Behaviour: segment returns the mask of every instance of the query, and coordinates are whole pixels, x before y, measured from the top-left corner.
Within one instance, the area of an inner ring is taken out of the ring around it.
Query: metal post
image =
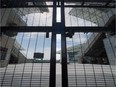
[[[66,43],[65,28],[65,21],[64,6],[64,0],[62,0],[61,3],[61,26],[60,24],[61,28],[60,26],[61,30],[60,28],[61,32],[60,31],[61,35],[61,50],[62,64],[62,87],[68,87],[68,80],[67,65],[67,55],[66,51],[67,53],[66,48]],[[49,87],[56,87],[56,35],[57,31],[56,33],[57,29],[56,16],[57,5],[56,7],[56,0],[54,0],[53,5],[54,6],[53,9],[53,25],[52,38],[51,51],[51,55],[50,70],[50,83]]]
[[[51,40],[52,38],[51,43],[51,53],[50,66],[50,80],[48,81],[50,81],[49,86],[50,87],[56,87],[56,35],[55,31],[56,19],[56,8],[57,10],[56,4],[56,0],[53,0],[53,17],[52,21],[53,19],[52,23],[53,27],[52,36]]]
[[[67,55],[66,51],[67,53],[66,48],[66,39],[65,34],[61,34],[61,54],[62,58],[61,56],[62,60],[62,87],[68,87],[68,78],[67,65]]]
[[[62,65],[62,87],[68,87],[68,78],[67,65],[67,55],[66,42],[65,28],[65,17],[64,4],[64,0],[61,0],[61,24],[62,28],[61,37],[61,51]]]
[[[56,34],[52,34],[52,38],[51,47],[51,54],[50,67],[50,82],[49,87],[56,87]]]

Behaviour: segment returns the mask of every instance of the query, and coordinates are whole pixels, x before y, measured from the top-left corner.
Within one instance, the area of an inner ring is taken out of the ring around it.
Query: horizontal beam
[[[84,0],[85,3],[86,2],[108,2],[109,0]],[[83,0],[64,0],[64,2],[82,2]],[[53,1],[51,0],[45,0],[48,1]],[[114,0],[111,0],[112,1]]]
[[[2,27],[1,28],[2,33],[3,32],[7,31],[20,32],[52,32],[53,28],[52,30],[52,27],[48,26],[44,27],[46,26],[37,27],[39,26],[4,26]]]
[[[11,5],[7,6],[1,6],[1,8],[33,8],[37,7],[42,8],[49,7],[53,7],[53,5],[32,5],[28,6],[27,4],[27,6],[21,5],[14,5],[10,6]],[[77,8],[75,7],[88,8],[115,8],[116,6],[107,6],[105,5],[103,6],[104,5],[100,6],[95,5],[97,6],[93,5],[94,6],[90,5],[92,6],[86,5],[65,5],[63,6],[67,8],[68,7],[72,7]],[[57,7],[60,7],[58,4]]]
[[[108,6],[112,1],[113,0],[109,0],[105,5],[106,6]]]
[[[46,5],[46,1],[54,2],[52,1],[54,0],[20,0],[22,1],[18,0],[12,0],[8,1],[4,0],[1,2],[1,8],[22,8],[26,7],[24,8],[33,7],[53,7],[53,5]],[[109,4],[110,3],[115,3],[115,1],[113,0],[83,0],[85,1],[81,0],[64,0],[64,2],[68,2],[77,3],[79,2],[80,4],[80,2],[84,4],[82,5],[64,5],[64,7],[84,7],[99,8],[115,8],[115,6],[108,6],[107,3]],[[89,6],[91,5],[84,5],[85,2],[93,2],[94,4],[94,2],[98,3],[98,2],[102,3],[106,3],[106,6],[105,4],[100,6],[101,5],[94,5],[96,4]],[[27,3],[27,2],[38,3],[36,4],[29,5],[25,3]],[[60,7],[60,5],[57,5],[57,7]],[[42,4],[38,4],[39,2]]]
[[[113,27],[108,28],[110,27],[98,27],[90,26],[86,26],[84,27],[66,27],[66,31],[67,31],[71,32],[69,31],[74,32],[114,32],[115,30],[115,28]]]
[[[53,2],[53,0],[9,0],[11,1],[15,1],[28,2],[33,2],[31,1],[36,2]],[[85,3],[86,2],[108,2],[109,0],[84,0]],[[64,2],[82,2],[83,0],[64,0]],[[111,0],[113,2],[115,2],[115,0]],[[6,0],[4,0],[4,1],[5,1]]]
[[[7,31],[18,32],[52,32],[53,31],[53,27],[47,26],[46,27],[42,26],[4,26],[6,27],[1,27],[1,31],[3,32]],[[78,27],[74,26],[76,27],[65,27],[65,32],[114,32],[115,30],[115,28],[109,27],[111,28],[107,27],[88,27],[84,26],[82,27]]]

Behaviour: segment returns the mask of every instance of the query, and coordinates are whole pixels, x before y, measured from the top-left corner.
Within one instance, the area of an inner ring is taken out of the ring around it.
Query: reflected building
[[[0,67],[3,67],[8,65],[9,64],[24,63],[27,58],[26,57],[24,53],[21,52],[24,50],[25,50],[19,43],[19,41],[18,43],[16,39],[17,33],[15,32],[11,32],[7,31],[3,33],[2,33],[0,37],[1,37],[0,42],[1,42],[0,47],[0,57],[1,55],[0,62]],[[45,8],[11,8],[13,9],[9,8],[8,9],[2,8],[1,11],[1,17],[0,15],[1,22],[1,26],[27,26],[27,22],[28,18],[27,16],[28,14],[37,13],[49,12],[48,8],[47,7]],[[45,2],[41,2],[41,3],[36,2],[35,4],[47,5],[46,4]],[[33,62],[31,61],[33,60],[29,59],[25,62]],[[5,4],[5,5],[9,3],[5,2],[5,0],[4,0],[3,4]],[[27,4],[34,4],[30,2],[28,3],[24,3]]]
[[[75,61],[79,63],[87,63],[92,64],[90,63],[97,64],[108,64],[115,65],[116,61],[115,46],[115,36],[116,38],[115,32],[101,33],[103,32],[96,33],[98,32],[91,33],[85,32],[86,37],[87,41],[83,43],[70,47],[67,48],[67,53],[68,61],[71,62],[75,62]],[[74,8],[70,10],[69,14],[74,17],[83,19],[85,22],[85,27],[86,25],[86,21],[91,22],[91,25],[91,27],[95,25],[100,27],[106,26],[107,27],[110,29],[110,28],[114,28],[115,26],[115,14],[116,14],[114,10],[115,9],[99,8]],[[96,24],[94,25],[92,25],[92,24]],[[59,50],[58,54],[60,52]],[[82,49],[81,47],[82,45]]]
[[[112,32],[108,33],[91,33],[91,36],[87,38],[87,40],[85,44],[81,46],[83,47],[82,48],[83,52],[80,52],[78,59],[79,59],[78,62],[81,63],[91,63],[106,64],[110,63],[112,65],[113,63],[113,66],[116,62],[115,46],[115,42],[114,42],[116,35],[115,37],[115,32]],[[114,10],[115,9],[99,8],[73,8],[69,13],[70,15],[86,20],[84,21],[89,21],[96,24],[98,26],[104,26],[109,27],[109,29],[113,27],[115,27],[115,14],[116,14]],[[78,51],[79,50],[75,51],[78,52]],[[109,63],[108,61],[109,59]],[[76,54],[75,55],[76,57]]]
[[[20,58],[17,58],[17,55],[21,55],[21,58],[24,59],[26,58],[20,51],[24,49],[20,49],[20,45],[19,44],[16,40],[17,33],[16,32],[12,32],[6,31],[8,32],[4,32],[1,36],[1,38],[0,42],[1,40],[1,44],[0,46],[1,50],[0,55],[1,53],[1,57],[0,64],[1,62],[0,66],[2,67],[7,66],[8,63],[18,63],[18,59]],[[2,10],[1,14],[2,12],[3,18],[1,15],[2,22],[1,20],[1,25],[4,26],[17,26],[21,25],[19,26],[23,25],[22,26],[26,25],[26,23],[22,18],[22,17],[19,13],[18,14],[16,9],[2,9],[1,12]]]
[[[81,51],[80,45],[78,45],[71,47],[67,48],[67,56],[69,60],[70,63],[76,61],[78,61],[79,55],[80,50]]]
[[[1,22],[1,33],[0,38],[1,36],[0,43],[0,71],[1,75],[0,84],[1,87],[43,87],[116,87],[116,83],[115,78],[116,77],[115,68],[116,57],[115,34],[114,30],[115,28],[115,4],[116,0],[33,0],[1,0],[1,17],[0,15]],[[61,65],[57,59],[56,50],[60,49],[62,50],[57,52],[57,53],[61,54]],[[61,36],[57,38],[57,34],[60,34]],[[37,16],[36,13],[40,13]],[[58,20],[61,19],[61,21]]]

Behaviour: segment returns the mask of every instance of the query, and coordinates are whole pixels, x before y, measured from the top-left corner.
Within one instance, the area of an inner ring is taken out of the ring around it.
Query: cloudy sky
[[[50,55],[51,39],[51,33],[49,37],[50,38],[45,38],[45,33],[18,33],[17,37],[17,42],[18,40],[19,44],[21,44],[24,49],[23,51],[22,49],[22,52],[27,58],[32,59],[33,57],[34,52],[41,52],[43,53],[44,51],[44,59],[50,59]],[[27,19],[26,22],[28,25],[29,26],[52,26],[52,9],[49,9],[49,11],[47,14],[46,12],[42,13],[34,13],[27,15],[24,17],[22,18]],[[68,14],[71,9],[70,8],[66,8],[68,9],[65,9],[65,18],[66,24],[64,25],[69,26],[83,26],[84,24],[85,23],[90,26],[91,26],[92,23],[88,21],[72,16],[71,16]],[[74,45],[80,44],[79,34],[81,35],[81,41],[83,44],[86,40],[87,39],[85,34],[84,33],[76,33],[73,37]],[[58,52],[61,48],[61,35],[57,35],[57,50]],[[67,47],[69,47],[73,46],[72,44],[72,40],[71,38],[67,38]],[[57,14],[57,22],[58,22],[62,21],[59,19],[61,18],[60,13],[60,9],[58,9]],[[58,53],[57,55],[57,59],[60,59],[60,55]],[[60,26],[59,27],[60,29]]]

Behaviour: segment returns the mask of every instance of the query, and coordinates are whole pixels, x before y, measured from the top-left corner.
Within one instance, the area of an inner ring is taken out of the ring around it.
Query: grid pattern
[[[50,64],[48,63],[43,63],[43,65],[40,63],[34,63],[33,67],[32,64],[33,63],[27,63],[25,64],[25,68],[23,71],[24,64],[17,64],[16,68],[15,65],[8,65],[7,69],[5,68],[0,68],[1,77],[0,79],[1,87],[49,87],[49,72]],[[42,69],[41,67],[42,65]]]
[[[68,65],[68,78],[69,82],[68,80],[69,87],[116,87],[115,84],[116,84],[115,81],[116,76],[115,71],[115,66],[106,65],[102,65],[92,64],[94,65],[90,64],[77,64],[76,62],[76,68],[75,68],[73,63],[72,63]]]
[[[74,8],[70,10],[69,14],[75,17],[80,18],[85,20],[85,24],[84,26],[95,26],[95,24],[98,26],[105,26],[110,17],[114,14],[114,10],[113,12],[114,9],[110,8]],[[93,23],[94,24],[90,24],[90,25],[86,23],[86,20],[88,23],[88,21]]]
[[[0,68],[1,76],[1,87],[39,87],[37,86],[44,87],[49,87],[49,68],[49,63],[46,64],[42,63],[34,64],[36,63],[26,63],[24,64],[8,65],[8,66],[4,68]],[[114,81],[115,74],[112,68],[114,68],[114,66],[112,67],[109,65],[97,65],[99,66],[92,64],[93,65],[79,64],[81,65],[74,63],[74,65],[70,64],[68,66],[68,71],[69,83],[69,87],[82,87],[80,86],[87,87],[85,86],[92,87],[115,87],[115,79]],[[38,0],[9,0],[2,0],[2,5],[1,3],[2,8],[24,8],[22,9],[21,9],[16,12],[11,9],[3,9],[2,17],[1,18],[6,20],[8,20],[4,18],[13,12],[13,16],[11,20],[12,21],[13,21],[14,27],[16,24],[19,26],[23,25],[25,26],[29,25],[30,26],[46,26],[53,25],[48,23],[52,23],[52,21],[47,20],[45,20],[49,18],[52,20],[52,17],[50,18],[51,13],[49,16],[47,13],[43,16],[40,14],[37,19],[35,12],[39,10],[40,13],[46,12],[48,12],[48,8],[46,7],[53,7],[53,5],[49,5],[49,6],[44,2],[42,1],[38,2]],[[72,5],[65,5],[64,7],[69,6],[74,7],[78,6],[77,7],[81,6],[82,7],[109,7],[113,6],[114,8],[114,0],[90,0],[78,0],[79,3],[76,4],[71,6]],[[90,14],[86,15],[84,14],[84,10],[82,10],[81,14],[83,14],[81,18],[85,19],[86,16],[88,21],[91,17],[90,23],[93,22],[95,23],[98,22],[94,16],[97,14],[89,15]],[[31,33],[29,37],[29,42],[28,42],[26,55],[28,55],[28,52],[31,40]],[[77,0],[64,0],[62,1],[69,2],[76,2]],[[12,24],[6,24],[3,20],[2,22],[2,26],[10,25]],[[85,20],[81,20],[84,22],[80,25],[82,26],[86,26]],[[33,13],[35,14],[30,15],[26,15],[22,17],[22,14],[31,14],[29,13]],[[42,7],[38,9],[34,8],[31,9],[30,7]],[[59,3],[60,3],[58,0],[58,4],[56,7],[60,7],[61,6]],[[101,20],[103,21],[102,25],[106,23],[104,21],[108,22],[107,21],[107,20]],[[44,17],[46,14],[46,16],[44,19],[44,23],[42,23],[43,19],[42,17]],[[53,74],[55,74],[54,69],[52,69],[51,70],[52,73],[52,70],[53,70]],[[18,24],[14,21],[19,20]],[[53,58],[55,54],[53,54],[51,58],[53,59]],[[67,72],[64,72],[62,76],[65,76],[65,73]],[[45,1],[50,1],[53,2],[53,0],[47,0]],[[97,3],[96,2],[102,2],[101,4]],[[56,18],[54,17],[57,14],[53,15],[53,18]],[[24,9],[27,7],[29,7],[29,9]],[[102,16],[98,15],[98,19],[100,17]],[[23,22],[25,23],[23,24],[19,24]],[[56,77],[53,75],[53,79]],[[36,18],[37,20],[38,21],[34,21]],[[87,24],[90,26],[90,25],[93,26],[91,24]],[[53,68],[54,68],[55,64],[54,66],[55,63],[52,64],[54,65]],[[94,2],[96,3],[92,4],[92,2]],[[70,21],[72,20],[70,16]],[[70,25],[72,26],[72,21]],[[34,12],[31,10],[34,9]],[[66,66],[67,67],[66,65],[65,67],[64,65],[64,70]],[[67,80],[67,77],[66,79],[63,80]],[[52,80],[52,79],[50,79],[51,82]],[[9,28],[8,26],[7,30]],[[52,49],[54,47],[53,45]],[[22,10],[24,11],[19,11]],[[51,12],[52,14],[52,11],[50,11]],[[33,24],[36,23],[38,24]],[[42,30],[43,32],[43,27]],[[32,32],[33,28],[31,31]],[[55,60],[50,60],[53,61]],[[81,1],[81,5],[80,3]]]

